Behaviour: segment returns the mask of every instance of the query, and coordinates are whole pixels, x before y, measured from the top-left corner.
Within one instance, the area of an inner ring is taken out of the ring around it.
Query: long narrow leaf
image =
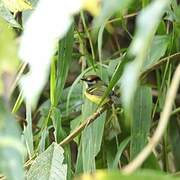
[[[55,99],[55,104],[56,106],[59,100],[62,95],[62,93],[65,83],[68,73],[69,69],[72,59],[73,40],[74,32],[74,26],[72,25],[69,31],[64,39],[60,40],[59,45],[58,55],[57,64],[57,75],[56,77],[57,81],[56,85],[55,96],[54,101]]]
[[[104,113],[99,117],[89,126],[85,128],[82,134],[82,140],[81,138],[82,148],[82,152],[83,168],[84,172],[90,172],[94,171],[96,167],[95,162],[95,158],[98,153],[100,150],[101,144],[104,128],[105,119],[105,115]],[[95,111],[97,107],[95,104],[86,99],[85,102],[83,110],[83,119],[85,119],[90,115],[95,112]]]
[[[151,124],[152,103],[152,94],[151,89],[150,87],[146,87],[140,86],[137,90],[135,97],[134,106],[133,120],[131,130],[131,134],[132,138],[131,141],[130,158],[133,159],[143,148],[146,144],[148,139],[148,136]]]

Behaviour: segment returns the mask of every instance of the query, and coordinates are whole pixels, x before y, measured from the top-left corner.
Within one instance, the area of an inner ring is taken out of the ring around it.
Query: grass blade
[[[54,105],[57,105],[61,97],[62,93],[65,83],[68,73],[72,58],[73,42],[74,38],[74,25],[72,25],[69,31],[64,39],[60,40],[59,45],[58,55],[57,64],[57,68],[56,85],[55,95],[54,102],[55,100]]]
[[[132,123],[131,134],[132,139],[131,139],[130,158],[133,159],[143,148],[146,144],[148,139],[147,139],[149,132],[151,124],[152,103],[152,95],[151,88],[147,87],[140,86],[137,90],[135,97],[134,104],[134,112],[133,114],[134,118]]]

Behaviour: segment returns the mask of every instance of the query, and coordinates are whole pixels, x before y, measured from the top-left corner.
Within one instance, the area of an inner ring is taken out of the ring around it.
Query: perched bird
[[[105,91],[106,91],[108,86],[103,82],[99,76],[95,75],[89,75],[87,76],[82,78],[81,80],[86,82],[87,85],[85,93],[84,93],[85,95],[88,99],[96,104],[99,104],[101,102],[102,98],[104,95]],[[111,101],[111,97],[114,95],[114,91],[113,91],[108,95],[110,96],[106,97],[102,103],[103,104],[104,104]]]

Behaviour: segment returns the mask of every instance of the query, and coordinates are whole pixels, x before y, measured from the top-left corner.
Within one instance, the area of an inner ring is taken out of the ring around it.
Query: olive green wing
[[[87,89],[87,91],[89,94],[97,96],[102,97],[107,89],[107,86],[105,85],[97,85],[97,84]]]

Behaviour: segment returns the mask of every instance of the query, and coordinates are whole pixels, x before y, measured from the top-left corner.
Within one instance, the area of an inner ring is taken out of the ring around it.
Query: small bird
[[[89,75],[87,76],[82,78],[81,80],[86,82],[87,86],[85,93],[84,93],[85,95],[88,99],[96,104],[99,104],[101,102],[102,98],[103,97],[105,92],[106,92],[108,86],[103,82],[99,76],[95,75]],[[103,104],[104,104],[111,101],[111,97],[114,95],[114,91],[112,91],[108,97],[106,97],[102,103]]]

